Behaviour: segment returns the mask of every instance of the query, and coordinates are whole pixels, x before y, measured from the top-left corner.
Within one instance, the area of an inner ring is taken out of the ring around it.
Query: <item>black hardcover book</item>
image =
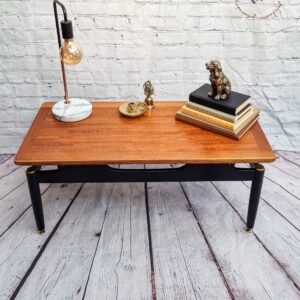
[[[235,92],[231,92],[231,95],[225,100],[215,100],[211,97],[207,96],[211,86],[210,84],[205,84],[198,89],[190,94],[189,99],[192,102],[221,111],[228,114],[235,115],[239,113],[247,104],[248,106],[250,96]]]

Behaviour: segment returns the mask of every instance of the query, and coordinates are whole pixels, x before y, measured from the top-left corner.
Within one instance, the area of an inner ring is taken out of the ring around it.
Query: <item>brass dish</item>
[[[119,112],[123,115],[127,117],[138,117],[144,114],[144,113],[147,109],[147,105],[143,102],[132,102],[128,103],[123,103],[119,108]]]

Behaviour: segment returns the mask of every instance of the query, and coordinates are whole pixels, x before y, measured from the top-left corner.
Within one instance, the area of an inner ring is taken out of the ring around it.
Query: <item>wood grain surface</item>
[[[286,160],[297,166],[300,166],[300,154],[296,152],[288,151],[277,151],[277,154]]]
[[[118,113],[118,108],[121,103],[93,103],[93,115],[87,119],[76,123],[65,123],[55,120],[52,116],[51,109],[54,103],[43,103],[15,159],[15,163],[19,165],[81,165],[135,163],[195,163],[199,164],[208,163],[269,162],[274,161],[275,156],[259,124],[255,124],[252,128],[239,142],[221,135],[175,120],[175,112],[185,103],[181,102],[157,102],[155,110],[149,111],[139,118],[129,118],[123,117]]]
[[[261,223],[255,229],[255,233],[258,238],[273,255],[276,260],[281,262],[281,266],[292,279],[296,282],[300,282],[300,257],[299,253],[300,237],[300,233],[298,229],[286,222],[286,219],[279,214],[264,201],[260,201],[259,211],[256,224]],[[230,182],[229,186],[227,182],[213,182],[214,186],[219,192],[235,209],[245,223],[247,214],[248,205],[247,201],[242,201],[241,196],[250,192],[248,188],[239,182]],[[292,264],[290,263],[291,259],[294,260]]]
[[[0,157],[0,164],[4,163],[6,161],[11,157],[13,156],[9,154],[1,154]]]
[[[7,174],[1,178],[0,200],[0,201],[4,198],[10,193],[16,189],[24,183],[26,183],[26,176],[24,176],[26,168],[24,167],[20,167],[22,168],[18,168],[14,171],[8,174]]]
[[[4,162],[0,163],[0,179],[7,176],[12,173],[17,169],[20,168],[20,167],[14,164],[14,156],[12,156],[9,158]]]
[[[108,206],[99,241],[96,251],[88,282],[84,299],[129,299],[134,300],[147,299],[151,299],[151,279],[150,254],[147,230],[147,220],[146,215],[144,185],[143,183],[120,183],[114,185],[108,200]],[[143,166],[132,165],[131,168],[142,168]]]
[[[22,288],[18,296],[19,299],[70,299],[82,298],[85,291],[85,287],[93,260],[94,253],[97,247],[99,231],[101,232],[113,184],[86,184],[82,189],[76,198],[68,214],[63,220],[58,231],[53,238],[51,243],[43,253],[42,257],[37,264]]]
[[[183,187],[209,243],[223,273],[227,281],[235,299],[299,299],[299,290],[295,284],[282,269],[282,264],[279,264],[272,255],[266,250],[268,246],[278,255],[278,249],[273,248],[274,243],[282,241],[274,240],[272,245],[266,244],[259,239],[263,236],[271,232],[262,228],[259,222],[259,216],[255,228],[255,232],[262,230],[257,241],[257,234],[245,234],[245,224],[232,206],[226,200],[227,194],[223,196],[211,183],[204,182],[198,183],[182,183]],[[290,257],[290,261],[294,263],[293,258]],[[266,235],[265,237],[269,242],[271,237],[267,239]],[[281,238],[286,240],[286,236]],[[265,221],[273,222],[266,219]]]
[[[25,210],[31,207],[30,196],[29,194],[27,182],[25,182],[13,190],[0,200],[0,212],[1,210],[0,219],[0,237],[4,233],[6,229],[14,223],[16,219],[17,219],[22,215]],[[41,184],[40,187],[41,193],[43,194],[49,186],[49,184]]]
[[[38,235],[35,230],[35,224],[32,210],[26,210],[22,216],[18,219],[16,221],[13,226],[14,230],[12,231],[10,227],[0,238],[0,274],[5,274],[5,276],[1,276],[0,283],[0,299],[10,299],[20,283],[22,278],[26,277],[26,273],[41,250],[42,245],[46,242],[53,229],[58,223],[63,214],[76,194],[81,184],[64,185],[60,184],[53,184],[43,196],[43,202],[45,214],[47,217],[47,224],[46,233],[43,235]]]
[[[231,299],[223,279],[215,263],[209,248],[194,216],[192,211],[179,183],[148,183],[147,185],[151,228],[152,244],[154,263],[156,293],[157,299],[171,300],[176,299],[186,300],[199,299],[217,299],[216,295],[218,295],[218,299]],[[157,167],[166,168],[166,165],[160,165]]]

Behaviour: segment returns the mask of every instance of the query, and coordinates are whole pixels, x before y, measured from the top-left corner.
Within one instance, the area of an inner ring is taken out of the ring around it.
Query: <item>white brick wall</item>
[[[208,76],[204,65],[209,59],[217,58],[221,60],[225,72],[232,82],[234,90],[251,94],[254,103],[262,109],[261,123],[275,149],[289,149],[300,150],[299,120],[300,116],[300,103],[298,97],[300,93],[300,4],[298,0],[282,0],[283,5],[276,17],[272,17],[266,20],[252,20],[244,18],[236,8],[233,0],[125,0],[121,1],[95,0],[84,1],[64,0],[70,19],[74,20],[75,38],[81,44],[85,52],[85,58],[79,66],[67,67],[70,96],[99,100],[134,99],[143,99],[142,83],[149,78],[154,83],[156,99],[187,99],[190,92],[208,80]],[[38,0],[22,1],[0,0],[0,153],[16,151],[32,120],[40,104],[46,100],[60,100],[63,95],[54,19],[51,0]],[[248,1],[251,8],[264,9],[263,5],[272,6],[277,0],[269,0],[257,1],[256,7],[248,0],[238,0],[243,5]]]

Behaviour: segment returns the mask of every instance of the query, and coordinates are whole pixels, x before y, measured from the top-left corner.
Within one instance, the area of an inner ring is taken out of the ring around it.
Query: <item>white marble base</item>
[[[70,103],[65,105],[64,101],[57,102],[53,107],[52,109],[52,113],[55,119],[65,122],[76,122],[85,119],[91,115],[92,111],[92,104],[88,101],[87,100],[74,98],[75,99],[70,99]]]

